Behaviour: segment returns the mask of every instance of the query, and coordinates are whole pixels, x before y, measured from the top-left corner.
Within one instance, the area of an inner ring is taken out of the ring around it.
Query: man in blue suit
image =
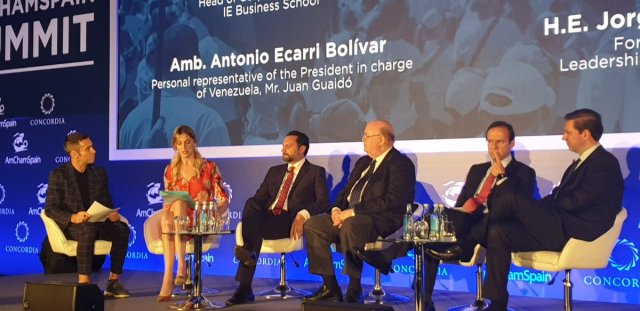
[[[624,187],[620,167],[617,158],[607,151],[598,142],[604,132],[600,114],[590,109],[579,109],[566,115],[563,136],[568,148],[580,156],[566,170],[558,187],[553,190],[551,194],[538,201],[509,191],[503,191],[503,185],[497,186],[493,194],[492,208],[489,217],[487,257],[487,274],[484,286],[485,296],[493,302],[488,310],[506,310],[509,295],[507,289],[508,277],[511,259],[511,252],[548,250],[560,252],[568,240],[572,238],[588,241],[593,241],[612,227],[617,214],[621,209],[622,198]]]

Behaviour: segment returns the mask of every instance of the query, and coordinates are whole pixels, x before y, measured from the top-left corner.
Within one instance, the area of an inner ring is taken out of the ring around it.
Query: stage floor
[[[162,274],[158,272],[132,271],[125,271],[122,276],[123,283],[130,292],[132,297],[125,299],[106,299],[105,304],[105,310],[127,311],[156,310],[171,310],[167,308],[174,303],[180,302],[182,298],[177,298],[169,302],[157,303],[155,299],[161,283]],[[22,299],[25,282],[30,281],[52,281],[75,282],[78,277],[74,274],[58,274],[54,275],[35,274],[31,275],[4,276],[0,277],[0,310],[23,310]],[[510,300],[509,307],[519,310],[541,310],[558,311],[563,310],[563,301],[559,299],[548,299],[512,296]],[[225,308],[232,310],[265,310],[292,311],[301,309],[301,300],[297,299],[279,300],[270,300],[260,297],[256,297],[256,303]],[[204,286],[220,290],[215,294],[205,296],[213,302],[221,304],[232,295],[237,283],[230,277],[204,276]],[[465,304],[471,302],[475,296],[471,293],[443,291],[436,291],[433,298],[437,310],[445,310],[450,307]],[[639,305],[632,305],[576,301],[573,306],[577,310],[613,310],[624,311],[639,310]],[[272,288],[277,284],[277,280],[271,279],[256,279],[253,288],[255,292]],[[96,283],[101,289],[105,288],[108,275],[108,271],[102,271],[92,276],[92,282]],[[297,288],[312,291],[318,287],[320,283],[303,281],[292,281],[291,285]],[[400,295],[413,296],[410,288],[390,287],[384,289]],[[393,306],[394,310],[405,311],[415,310],[414,304],[410,302]],[[365,291],[371,290],[371,286],[365,286]],[[560,283],[552,286],[562,286]]]

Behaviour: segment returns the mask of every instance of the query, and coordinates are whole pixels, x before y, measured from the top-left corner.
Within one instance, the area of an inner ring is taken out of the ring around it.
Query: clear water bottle
[[[407,204],[406,211],[403,217],[403,239],[406,240],[412,240],[414,236],[414,225],[412,208],[412,204],[408,203],[410,204]]]
[[[201,205],[199,201],[195,201],[194,206],[193,231],[196,232],[199,230],[200,226],[200,219],[201,209]]]
[[[443,204],[439,204],[440,217],[439,222],[440,227],[439,228],[440,238],[442,238],[443,237],[446,230],[445,229],[445,223],[449,222],[448,221],[448,217],[445,211],[445,208]]]
[[[206,201],[201,203],[203,204],[202,205],[200,215],[199,228],[199,232],[206,232],[207,230],[208,216],[209,218],[208,205]]]
[[[209,202],[208,216],[207,225],[207,231],[216,232],[217,232],[217,222],[216,218],[217,210],[217,201],[213,200]]]
[[[430,224],[429,239],[433,241],[438,240],[440,237],[440,228],[441,212],[440,207],[438,204],[434,204],[434,208],[433,212],[430,217]]]

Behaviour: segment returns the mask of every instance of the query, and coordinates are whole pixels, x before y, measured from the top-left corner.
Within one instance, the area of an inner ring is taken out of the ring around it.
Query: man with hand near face
[[[235,256],[239,261],[237,273],[235,278],[239,285],[234,294],[226,301],[226,305],[233,305],[249,303],[255,300],[251,285],[263,239],[278,239],[285,238],[298,239],[302,237],[304,222],[314,215],[326,212],[329,205],[329,194],[326,179],[326,173],[324,168],[310,163],[305,157],[309,149],[309,139],[306,134],[298,131],[291,131],[285,136],[282,146],[282,158],[285,163],[270,168],[255,195],[246,201],[242,214],[242,234],[244,245],[235,247]]]
[[[108,286],[103,294],[108,297],[123,298],[129,297],[129,293],[118,280],[122,270],[127,250],[130,231],[128,225],[120,220],[120,216],[117,211],[110,214],[105,222],[90,222],[92,215],[86,212],[95,200],[108,208],[113,208],[112,198],[109,191],[107,175],[104,169],[94,165],[96,153],[91,140],[87,135],[75,132],[68,135],[64,143],[64,149],[70,156],[70,162],[55,169],[50,173],[44,213],[57,223],[67,237],[77,242],[78,283],[88,283],[90,279],[95,240],[108,240],[112,242],[110,254],[111,264]]]
[[[523,252],[547,250],[556,252],[561,251],[569,239],[574,238],[585,241],[593,241],[612,227],[617,214],[621,210],[624,185],[618,159],[600,145],[599,140],[603,133],[603,125],[600,114],[590,109],[579,109],[565,115],[565,123],[562,139],[566,142],[568,149],[580,156],[566,170],[558,187],[553,190],[551,194],[539,200],[504,190],[502,185],[497,186],[493,196],[487,235],[487,267],[484,288],[485,297],[491,299],[491,305],[488,310],[506,310],[509,296],[507,285],[512,252]]]

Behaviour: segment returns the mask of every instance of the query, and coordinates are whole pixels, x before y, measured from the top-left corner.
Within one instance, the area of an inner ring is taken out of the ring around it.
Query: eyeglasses
[[[365,132],[362,137],[363,140],[365,140],[371,137],[378,136],[382,136],[381,134],[377,134],[367,135]]]

